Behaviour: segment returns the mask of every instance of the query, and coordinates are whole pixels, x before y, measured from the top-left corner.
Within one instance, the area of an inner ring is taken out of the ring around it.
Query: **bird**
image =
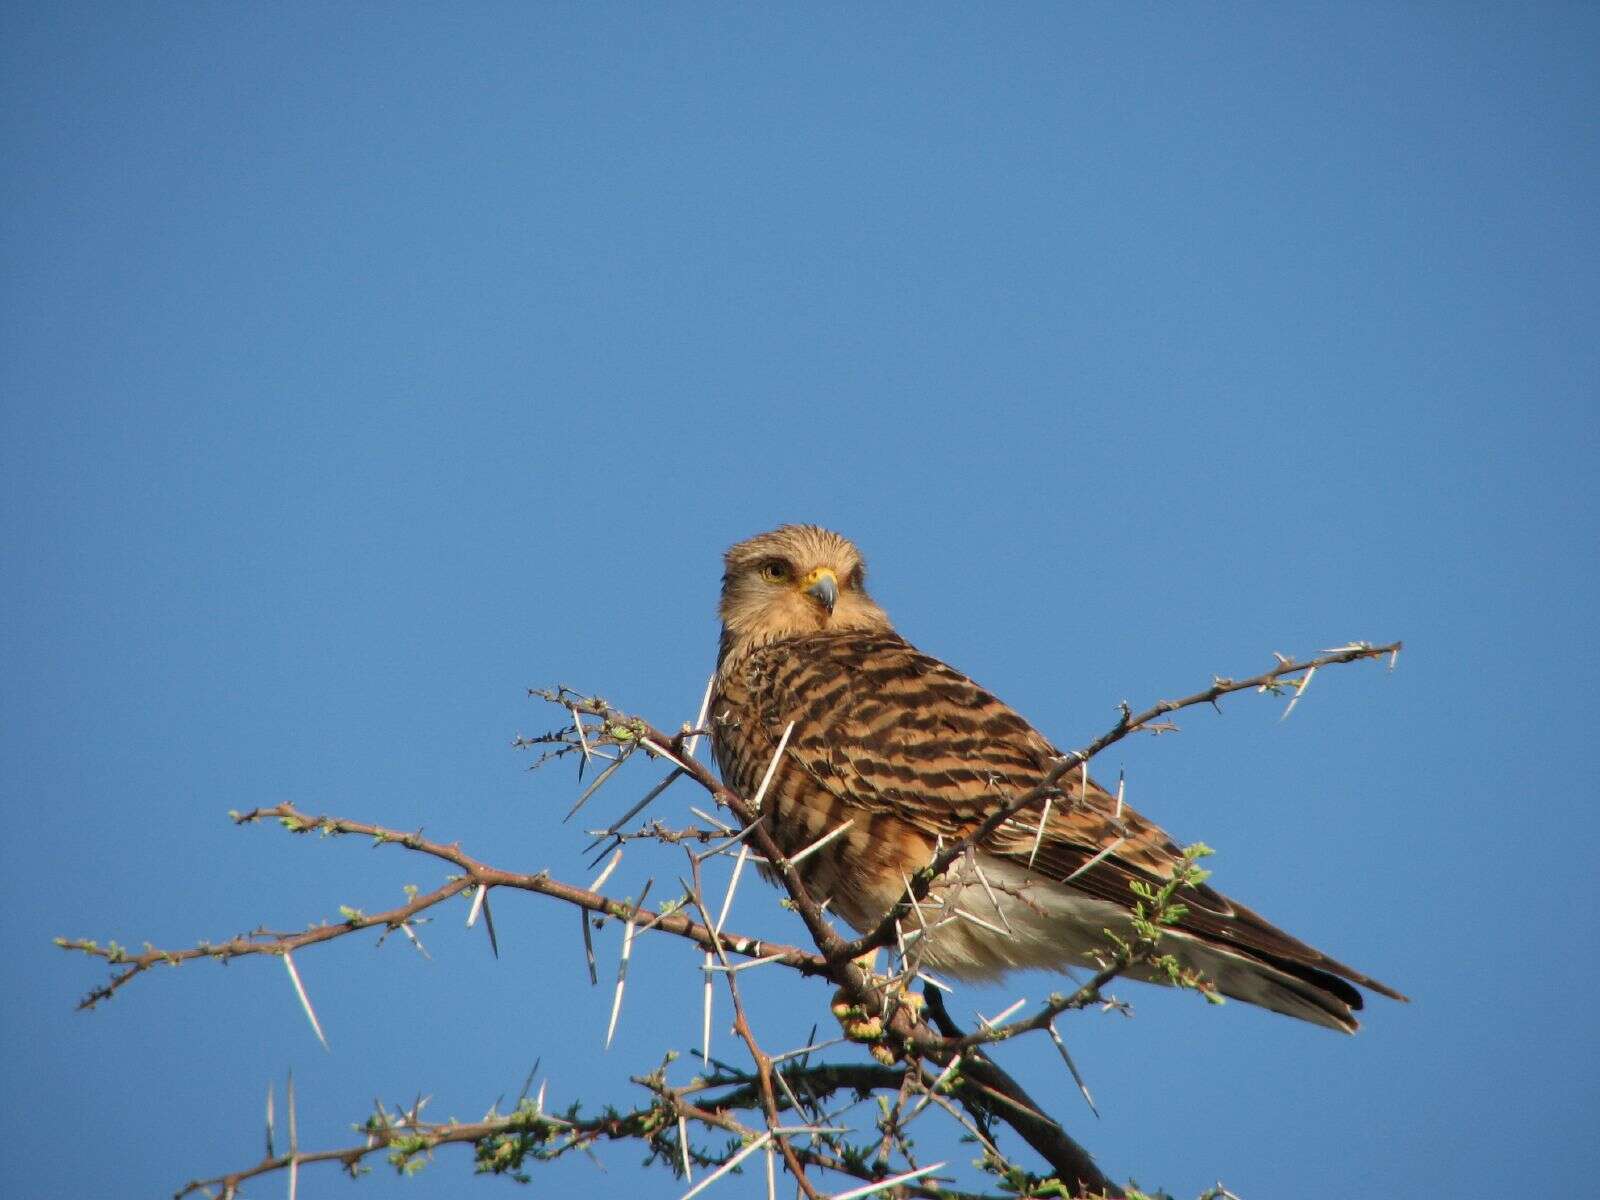
[[[848,538],[814,524],[789,524],[740,542],[726,551],[719,611],[722,627],[708,715],[714,757],[725,784],[750,799],[765,785],[761,812],[779,851],[791,858],[833,833],[795,868],[812,897],[861,934],[873,930],[906,893],[909,878],[1009,799],[1036,786],[1063,754],[1021,715],[962,673],[904,640],[867,590],[864,556]],[[1089,970],[1106,961],[1109,931],[1128,937],[1139,883],[1158,888],[1185,865],[1184,852],[1165,832],[1092,780],[1081,763],[1060,778],[1050,807],[1017,813],[935,881],[907,924],[929,917],[914,945],[920,964],[959,980],[990,980],[1019,969]],[[1312,948],[1201,881],[1177,891],[1185,911],[1163,934],[1159,948],[1222,995],[1333,1030],[1354,1033],[1364,988],[1402,1002],[1402,993]],[[1132,967],[1132,977],[1167,984],[1172,976],[1145,963]],[[947,902],[965,919],[932,920]]]

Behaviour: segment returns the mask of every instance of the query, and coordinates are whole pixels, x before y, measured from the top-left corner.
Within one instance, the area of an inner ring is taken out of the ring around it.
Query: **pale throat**
[[[832,615],[808,597],[798,592],[755,604],[731,604],[723,616],[729,649],[740,650],[774,641],[824,632],[886,631],[890,629],[888,618],[877,605],[856,593],[842,596]]]

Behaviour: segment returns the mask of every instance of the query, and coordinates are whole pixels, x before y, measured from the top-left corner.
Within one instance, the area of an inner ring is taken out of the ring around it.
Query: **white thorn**
[[[720,964],[714,964],[709,969],[715,971],[731,974],[779,961],[786,957],[788,951],[781,951],[776,953],[725,966]]]
[[[401,922],[399,927],[419,952],[426,958],[431,960],[431,956],[411,926],[409,922]]]
[[[622,1003],[629,959],[635,932],[635,920],[631,917],[626,921],[619,965],[617,981],[609,1023],[605,1041],[605,1049],[609,1050],[616,1028]]]
[[[712,975],[713,955],[709,950],[705,956],[704,968],[703,1027],[702,1053],[704,1065],[709,1069],[713,999],[713,979]]]
[[[934,1098],[938,1089],[959,1067],[963,1059],[963,1054],[955,1054],[945,1068],[926,1087],[926,1092],[901,1124],[908,1124],[919,1115]]]
[[[314,1010],[306,990],[289,951],[284,951],[283,960],[302,1007],[315,1033],[325,1050],[331,1050]]]
[[[714,935],[719,935],[729,912],[745,861],[749,855],[748,845],[741,843],[720,911],[713,931]]]
[[[661,746],[650,738],[641,736],[639,741],[646,749],[672,763],[680,770],[687,770],[680,758],[669,750]]]
[[[610,860],[591,884],[588,890],[592,892],[598,891],[602,887],[619,864],[623,854],[623,847],[618,847]]]
[[[800,851],[789,859],[789,866],[796,866],[805,859],[842,834],[854,824],[854,818],[850,818]]]
[[[1025,996],[1015,1002],[993,1018],[986,1018],[979,1014],[975,1014],[986,1029],[992,1029],[1002,1023],[1026,1004]]]
[[[976,855],[972,847],[968,847],[966,854],[968,863],[979,880],[1008,935],[1015,935],[1008,919],[992,887],[978,862]]]
[[[791,720],[780,739],[758,789],[751,803],[752,808],[759,811],[761,807],[765,794],[771,781],[796,723]]]
[[[735,832],[734,828],[713,815],[705,812],[697,807],[690,805],[690,811],[700,818],[717,827],[725,833],[730,834]]]
[[[798,1048],[780,1053],[771,1057],[771,1062],[775,1064],[793,1058],[837,1045],[847,1041],[844,1036],[819,1043],[814,1043]]]
[[[685,757],[694,758],[701,733],[698,732],[704,727],[711,697],[715,685],[716,675],[712,674],[708,679],[701,703],[692,729],[694,730],[685,742]]]
[[[1065,878],[1062,883],[1069,883],[1092,868],[1111,854],[1127,839],[1119,836],[1113,843],[1104,848]]]
[[[1041,846],[1044,833],[1051,812],[1052,798],[1047,796],[1043,805],[1035,837],[1028,861],[1028,870],[1032,870],[1036,856]]]
[[[1100,1115],[1088,1088],[1067,1049],[1063,1040],[1052,1023],[1046,1027],[1054,1043],[1085,1100],[1091,1110],[1098,1119]]]
[[[683,1194],[680,1200],[689,1200],[725,1174],[740,1164],[743,1160],[762,1148],[771,1138],[771,1132],[767,1131],[760,1135],[711,1174],[707,1176],[699,1183]]]
[[[1002,936],[1011,936],[1010,931],[975,915],[959,907],[955,907],[953,911],[958,917],[966,920],[973,924]]]
[[[875,1182],[849,1191],[836,1194],[831,1200],[855,1200],[911,1180],[919,1178],[941,1169],[945,1166],[946,1162],[940,1162]]]
[[[681,1163],[686,1183],[693,1183],[688,1140],[687,1125],[685,1118],[682,1113],[678,1113],[677,1123],[680,1140],[680,1149]]]
[[[1300,700],[1316,672],[1317,667],[1311,667],[1301,679],[1295,693],[1280,718],[1280,723],[1288,718]]]
[[[575,707],[570,707],[583,756],[586,764],[592,759],[592,753],[588,744],[579,713]]]

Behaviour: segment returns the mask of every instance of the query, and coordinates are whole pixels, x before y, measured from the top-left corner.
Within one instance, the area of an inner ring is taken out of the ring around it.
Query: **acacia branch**
[[[641,719],[621,712],[599,697],[586,697],[562,689],[530,689],[530,694],[562,707],[600,718],[602,738],[626,745],[636,743],[668,761],[731,810],[785,886],[794,907],[827,959],[827,973],[860,1008],[889,1015],[886,1034],[931,1061],[945,1067],[961,1050],[955,1042],[927,1026],[846,950],[850,945],[836,933],[751,804],[743,796],[723,784],[703,764],[682,752],[683,741],[695,733],[687,727],[672,737]],[[1053,1172],[1073,1189],[1118,1197],[1122,1191],[1094,1164],[1091,1156],[1056,1122],[1047,1117],[1019,1083],[990,1059],[975,1057],[957,1091],[958,1100],[980,1121],[993,1114],[1006,1121],[1050,1166]]]
[[[1098,1002],[1105,985],[1137,962],[1153,960],[1161,908],[1135,909],[1147,928],[1137,943],[1119,943],[1118,952],[1093,979],[1069,995],[1054,995],[1032,1015],[967,1035],[953,1025],[934,992],[924,1013],[899,999],[907,980],[876,976],[863,958],[895,940],[896,925],[955,862],[1020,814],[1060,795],[1062,778],[1132,733],[1170,730],[1166,715],[1251,688],[1278,692],[1298,678],[1297,699],[1314,671],[1323,666],[1399,653],[1399,644],[1352,644],[1299,663],[1280,656],[1276,668],[1245,680],[1222,679],[1186,698],[1161,701],[1135,716],[1125,704],[1118,724],[1079,750],[1060,757],[1034,787],[1004,800],[958,839],[940,848],[874,930],[851,941],[839,935],[750,801],[725,785],[692,755],[701,728],[668,735],[600,700],[561,689],[530,692],[571,712],[574,724],[563,734],[532,740],[562,743],[545,758],[572,752],[612,759],[579,799],[582,804],[638,749],[672,764],[673,772],[603,835],[621,842],[642,835],[664,842],[708,841],[722,835],[699,829],[673,831],[655,824],[640,835],[619,830],[676,778],[688,777],[733,814],[740,828],[727,831],[765,857],[818,951],[722,932],[705,907],[698,869],[705,856],[731,852],[731,841],[690,857],[694,884],[685,888],[701,919],[690,919],[681,900],[650,909],[600,893],[605,875],[587,890],[553,880],[546,872],[507,872],[468,856],[458,846],[364,822],[308,814],[286,803],[233,816],[242,825],[273,817],[292,832],[364,836],[439,860],[459,871],[438,888],[374,915],[346,909],[344,919],[289,933],[263,930],[178,951],[148,947],[140,954],[83,940],[57,942],[122,968],[79,1007],[92,1007],[147,970],[194,959],[278,955],[375,927],[408,933],[420,914],[464,892],[507,888],[544,895],[591,913],[682,938],[715,955],[727,977],[737,1029],[756,1070],[672,1090],[660,1072],[638,1081],[656,1094],[650,1107],[582,1122],[519,1104],[517,1112],[474,1123],[423,1123],[416,1112],[393,1119],[381,1110],[360,1147],[267,1158],[245,1171],[189,1184],[179,1195],[219,1185],[229,1197],[246,1178],[307,1163],[337,1160],[353,1173],[367,1156],[385,1150],[402,1170],[439,1145],[469,1141],[478,1147],[480,1169],[516,1171],[525,1157],[546,1158],[604,1139],[637,1138],[656,1155],[670,1149],[669,1125],[682,1133],[689,1121],[739,1137],[739,1147],[718,1158],[678,1144],[679,1160],[729,1170],[759,1143],[777,1147],[804,1194],[814,1197],[807,1166],[876,1182],[887,1178],[866,1168],[861,1153],[816,1130],[810,1146],[797,1145],[779,1123],[782,1112],[800,1110],[821,1118],[820,1099],[848,1087],[860,1094],[893,1088],[898,1094],[881,1145],[896,1144],[911,1163],[903,1126],[934,1103],[966,1122],[940,1093],[942,1083],[973,1120],[967,1125],[1009,1177],[1015,1174],[983,1131],[998,1119],[1012,1128],[1046,1160],[1060,1183],[1030,1182],[1104,1196],[1122,1195],[1079,1144],[983,1052],[984,1045],[1049,1027],[1057,1015]],[[868,1044],[883,1066],[782,1066],[759,1045],[743,1006],[729,953],[831,979],[858,1012],[878,1014],[872,1035],[847,1034]],[[894,1185],[909,1195],[948,1194],[921,1178]],[[728,1114],[741,1108],[760,1111],[766,1131],[746,1126]],[[925,1097],[903,1122],[900,1115],[909,1095]],[[706,1089],[723,1084],[730,1090],[708,1099]]]
[[[93,1007],[139,975],[155,967],[205,958],[221,961],[252,955],[279,955],[373,928],[398,929],[426,910],[478,886],[519,890],[549,896],[596,914],[638,922],[640,929],[656,930],[683,938],[709,950],[719,942],[710,928],[664,906],[661,910],[642,909],[595,892],[551,879],[547,872],[525,873],[506,871],[486,864],[462,852],[458,845],[431,841],[418,834],[391,829],[371,823],[305,813],[288,802],[233,815],[237,824],[252,824],[271,817],[291,832],[365,836],[382,845],[394,845],[444,861],[460,869],[463,874],[397,908],[374,914],[352,912],[345,920],[318,924],[296,933],[276,933],[260,930],[221,942],[205,941],[180,951],[151,947],[136,955],[113,943],[103,946],[91,940],[56,938],[56,944],[125,968],[79,1002],[80,1009]],[[818,955],[795,946],[724,932],[719,943],[735,954],[747,957],[769,957],[806,975],[828,975],[827,963]]]
[[[730,969],[717,924],[713,923],[705,904],[699,859],[691,853],[689,857],[693,885],[691,891],[692,900],[701,913],[703,923],[711,928],[714,952],[724,969],[725,979],[733,1007],[735,1030],[745,1044],[756,1066],[761,1103],[765,1111],[768,1130],[773,1132],[775,1140],[789,1170],[801,1191],[811,1200],[817,1200],[817,1194],[806,1175],[804,1167],[788,1138],[775,1134],[779,1124],[779,1108],[773,1082],[773,1063],[758,1042],[745,1012],[736,975]]]
[[[698,1166],[718,1168],[764,1134],[732,1116],[738,1111],[763,1107],[758,1082],[742,1074],[722,1081],[727,1090],[713,1096],[688,1097],[713,1085],[672,1089],[659,1072],[633,1080],[653,1093],[653,1103],[630,1111],[582,1118],[573,1109],[564,1115],[546,1112],[538,1101],[520,1101],[515,1112],[488,1116],[477,1122],[424,1122],[417,1111],[392,1113],[381,1109],[365,1122],[363,1143],[330,1150],[270,1154],[250,1167],[208,1178],[191,1180],[174,1194],[175,1199],[218,1188],[224,1200],[236,1196],[240,1185],[253,1178],[317,1163],[337,1163],[354,1177],[367,1159],[381,1154],[402,1174],[441,1146],[473,1145],[480,1170],[517,1175],[528,1158],[548,1161],[603,1140],[641,1140],[666,1162],[677,1163],[686,1155]],[[860,1096],[900,1087],[900,1072],[854,1064],[823,1064],[811,1068],[789,1067],[785,1073],[817,1098],[848,1090]],[[817,1168],[871,1182],[876,1175],[862,1164],[818,1146],[792,1148],[797,1165]],[[736,1148],[720,1155],[674,1144],[678,1118],[734,1136]],[[938,1187],[929,1181],[907,1184],[907,1194],[932,1200],[1002,1200]]]

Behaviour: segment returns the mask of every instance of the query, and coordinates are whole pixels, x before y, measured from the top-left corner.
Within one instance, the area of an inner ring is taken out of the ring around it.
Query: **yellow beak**
[[[831,615],[837,602],[839,593],[837,580],[832,570],[825,568],[817,568],[808,574],[801,583],[807,594],[820,601]]]

